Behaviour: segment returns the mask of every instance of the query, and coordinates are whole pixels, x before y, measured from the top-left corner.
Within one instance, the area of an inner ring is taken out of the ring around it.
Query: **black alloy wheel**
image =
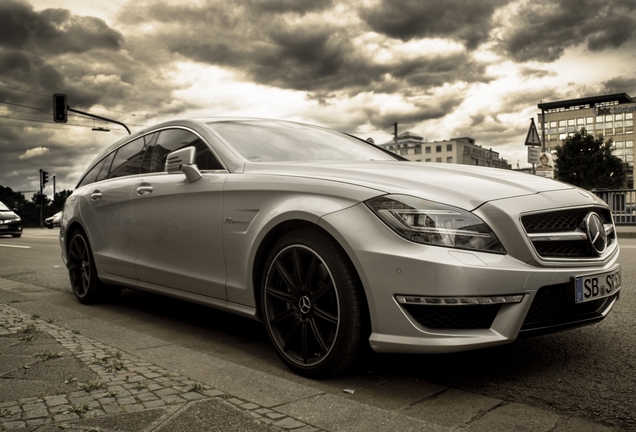
[[[95,303],[99,298],[103,287],[97,276],[96,268],[89,243],[84,233],[80,231],[76,231],[71,237],[68,252],[68,267],[70,280],[73,291],[76,297],[81,303],[89,304]]]
[[[261,294],[263,316],[268,334],[280,358],[293,370],[300,374],[315,378],[327,377],[343,371],[352,365],[363,341],[363,296],[357,274],[345,253],[330,237],[312,230],[296,230],[282,237],[271,252],[265,268]]]

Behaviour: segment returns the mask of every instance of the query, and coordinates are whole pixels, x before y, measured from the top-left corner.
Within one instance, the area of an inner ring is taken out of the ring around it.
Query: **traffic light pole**
[[[42,230],[43,226],[43,205],[42,201],[43,191],[43,171],[44,170],[40,169],[40,193],[38,198],[40,210],[40,227]]]
[[[131,134],[131,132],[127,126],[123,123],[116,120],[111,119],[99,116],[89,113],[70,108],[67,102],[67,96],[64,94],[55,93],[53,96],[53,119],[55,123],[67,123],[67,111],[76,113],[104,121],[113,123],[118,124],[124,127],[129,134]]]
[[[131,132],[127,126],[124,123],[114,120],[103,117],[88,113],[73,109],[69,107],[66,107],[68,111],[80,114],[94,118],[105,121],[118,124],[124,127],[129,134],[131,134]]]

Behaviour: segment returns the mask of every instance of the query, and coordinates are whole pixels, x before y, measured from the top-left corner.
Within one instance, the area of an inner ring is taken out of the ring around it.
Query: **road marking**
[[[0,244],[0,247],[17,248],[29,249],[32,247],[28,246],[24,246],[12,245],[8,245]]]

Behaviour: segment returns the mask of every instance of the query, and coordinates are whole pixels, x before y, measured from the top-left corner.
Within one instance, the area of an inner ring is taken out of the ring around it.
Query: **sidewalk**
[[[618,238],[636,238],[636,225],[617,225],[616,228]]]
[[[432,431],[464,430],[469,431],[503,431],[514,430],[566,432],[605,431],[615,430],[595,423],[516,403],[511,403],[448,388],[442,395],[419,404],[425,420],[341,397],[169,343],[153,337],[89,317],[49,302],[50,291],[39,287],[0,278],[0,429],[50,432],[62,429],[93,431],[257,431]]]

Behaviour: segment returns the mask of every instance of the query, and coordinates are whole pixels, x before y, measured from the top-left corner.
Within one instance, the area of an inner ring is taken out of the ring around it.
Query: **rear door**
[[[145,151],[145,143],[142,137],[124,145],[101,160],[84,178],[78,187],[82,188],[80,195],[80,211],[86,230],[91,242],[96,263],[103,272],[133,279],[137,278],[134,264],[136,252],[132,232],[132,217],[131,196]]]

